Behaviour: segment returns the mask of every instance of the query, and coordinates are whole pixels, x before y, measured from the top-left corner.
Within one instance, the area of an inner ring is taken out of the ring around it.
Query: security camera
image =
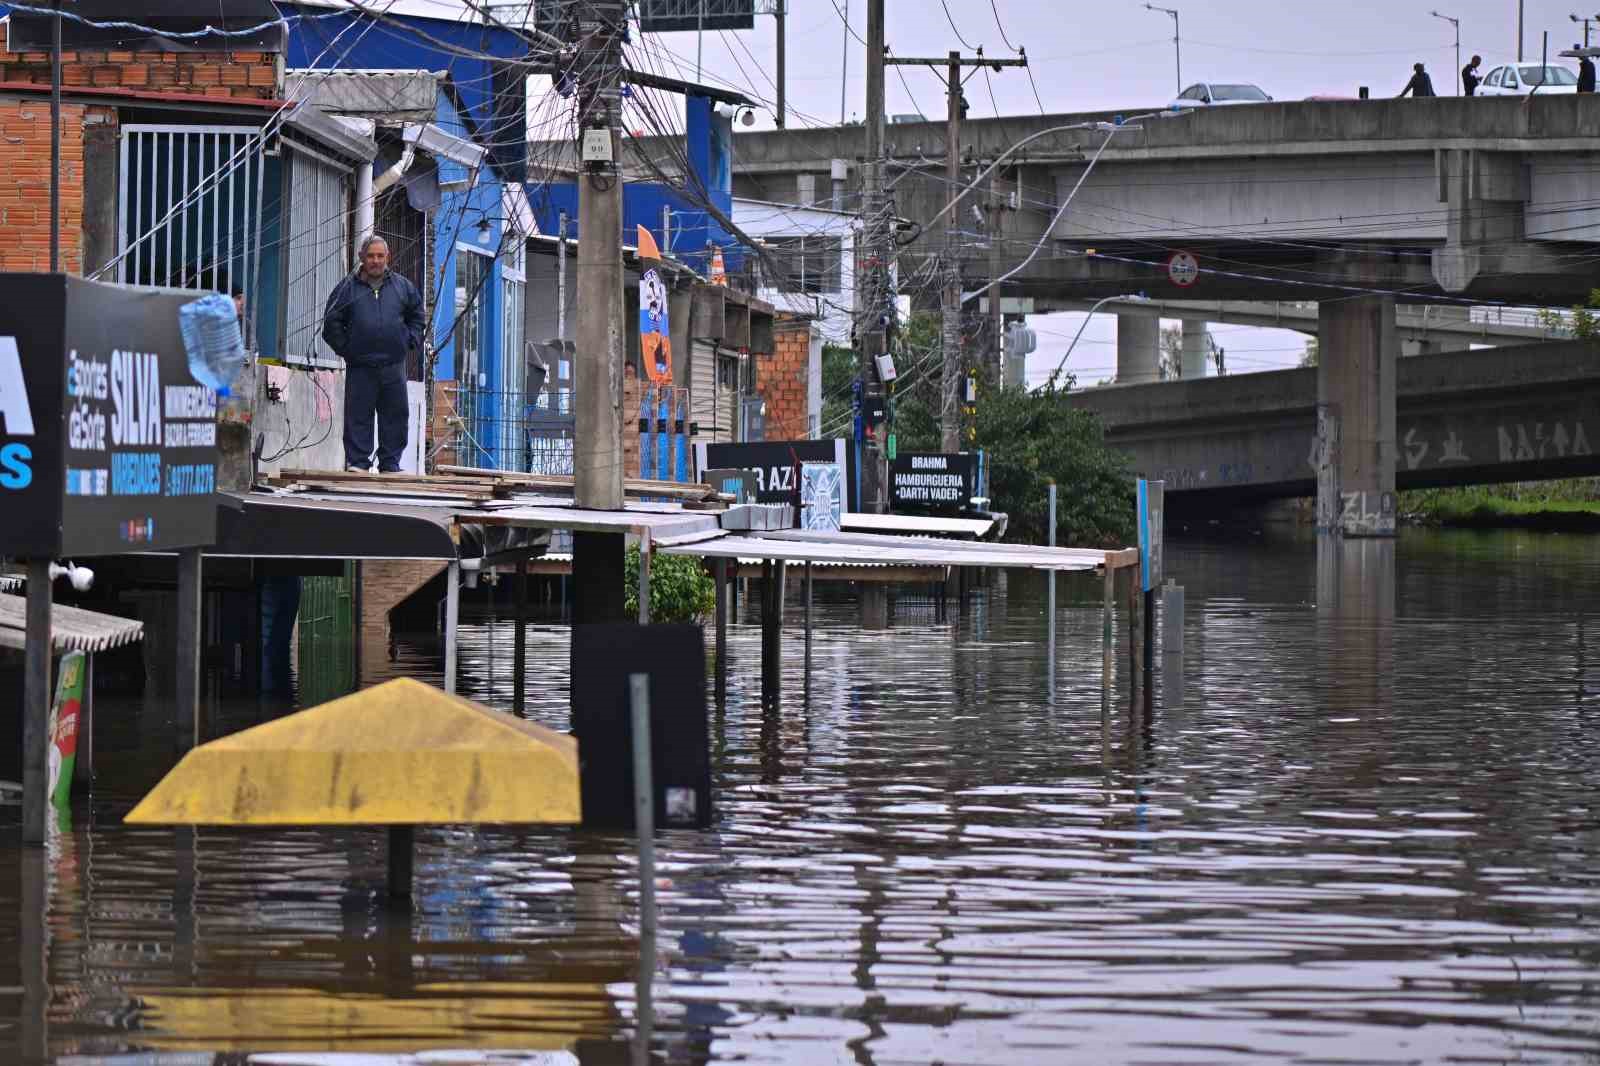
[[[49,569],[49,575],[52,581],[62,577],[66,577],[73,589],[81,593],[89,591],[93,584],[95,577],[94,572],[89,568],[77,566],[69,561],[65,566],[55,563],[51,563]]]
[[[756,119],[754,109],[748,106],[725,103],[718,103],[714,109],[719,116],[747,127],[754,126]]]

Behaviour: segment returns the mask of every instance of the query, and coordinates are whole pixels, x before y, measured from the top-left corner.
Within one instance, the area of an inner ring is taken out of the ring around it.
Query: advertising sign
[[[799,465],[806,462],[837,463],[845,472],[847,510],[857,511],[853,455],[843,439],[830,440],[774,441],[732,443],[695,443],[696,471],[726,468],[747,469],[756,476],[756,503],[798,505],[801,485]]]
[[[1137,493],[1138,533],[1141,562],[1141,588],[1147,593],[1159,586],[1163,580],[1164,560],[1164,482],[1139,479]]]
[[[81,650],[68,653],[61,658],[56,693],[50,710],[47,733],[50,744],[48,755],[48,797],[57,810],[69,809],[82,704],[84,695],[86,656]]]
[[[69,276],[0,274],[0,505],[11,518],[0,526],[0,555],[90,556],[207,545],[215,540],[216,392],[195,379],[179,330],[179,309],[202,294],[98,283]]]
[[[755,11],[754,0],[640,0],[638,7],[641,32],[663,32],[709,30],[748,30],[753,28]]]
[[[968,453],[943,454],[933,453],[900,453],[894,457],[890,467],[890,508],[896,511],[902,510],[956,514],[966,507],[974,494],[974,456]]]
[[[801,528],[814,531],[837,532],[841,530],[845,496],[844,479],[844,465],[836,463],[803,462],[801,466]]]

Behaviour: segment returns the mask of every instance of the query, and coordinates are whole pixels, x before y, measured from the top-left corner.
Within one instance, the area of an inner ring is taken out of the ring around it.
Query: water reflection
[[[898,609],[888,628],[862,633],[855,606],[819,588],[808,685],[797,601],[790,615],[782,708],[761,708],[756,625],[732,629],[728,701],[711,723],[718,821],[709,831],[661,833],[658,940],[640,943],[632,841],[565,830],[438,829],[419,832],[416,903],[408,915],[383,907],[380,831],[199,832],[122,828],[119,817],[172,759],[165,708],[132,706],[102,713],[101,788],[49,852],[17,849],[14,815],[0,811],[0,905],[0,983],[0,1062],[127,1054],[279,1052],[296,1047],[370,1052],[399,1063],[398,1049],[481,1047],[519,1051],[521,1062],[709,1062],[1236,1061],[1246,1055],[1309,1061],[1592,1061],[1598,1023],[1600,758],[1587,614],[1600,585],[1600,548],[1583,537],[1406,535],[1401,541],[1174,546],[1168,568],[1187,587],[1183,670],[1160,670],[1150,713],[1130,713],[1122,617],[1112,714],[1100,714],[1100,585],[1063,578],[1051,647],[1042,584],[1016,578],[977,593],[945,623]],[[462,640],[463,693],[509,707],[511,622],[475,621]],[[566,630],[535,624],[529,631],[528,713],[552,728],[566,728]],[[399,637],[390,670],[438,678],[437,643]],[[241,725],[276,712],[254,704],[219,707],[213,721]]]

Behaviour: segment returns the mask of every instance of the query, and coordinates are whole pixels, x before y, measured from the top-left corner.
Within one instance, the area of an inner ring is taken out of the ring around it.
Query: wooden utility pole
[[[962,339],[962,320],[960,223],[957,212],[946,215],[943,281],[941,297],[943,366],[941,398],[941,449],[952,454],[961,449],[962,393],[965,378]],[[1009,66],[1027,66],[1027,58],[989,59],[981,55],[968,59],[953,49],[945,59],[891,57],[884,61],[890,65],[943,67],[947,85],[946,198],[953,198],[959,193],[961,182],[961,125],[966,107],[963,90],[963,67],[999,69]]]
[[[622,428],[624,361],[625,356],[623,274],[621,245],[622,177],[620,162],[620,83],[623,41],[627,32],[625,0],[579,0],[568,30],[580,45],[576,61],[579,102],[579,239],[576,276],[577,300],[575,388],[574,495],[577,507],[618,511],[624,508]],[[575,622],[615,622],[624,616],[624,536],[610,534],[576,534],[574,540]]]

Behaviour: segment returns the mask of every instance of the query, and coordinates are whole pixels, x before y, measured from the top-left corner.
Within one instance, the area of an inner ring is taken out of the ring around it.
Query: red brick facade
[[[812,334],[810,319],[780,315],[774,323],[774,352],[756,355],[756,391],[766,403],[765,435],[768,440],[800,440],[809,437],[809,371]]]
[[[169,53],[165,52],[82,51],[62,53],[62,84],[67,89],[83,87],[194,94],[213,97],[270,100],[280,96],[280,57],[274,53],[250,52]],[[0,82],[50,84],[51,66],[48,52],[12,52],[0,50]]]
[[[41,272],[49,269],[50,201],[50,109],[47,101],[0,99],[0,127],[6,135],[0,138],[0,171],[8,179],[0,183],[0,271]],[[62,108],[61,181],[61,265],[66,272],[81,273],[82,257],[84,128],[87,115],[99,122],[114,120],[104,109],[64,104]]]

